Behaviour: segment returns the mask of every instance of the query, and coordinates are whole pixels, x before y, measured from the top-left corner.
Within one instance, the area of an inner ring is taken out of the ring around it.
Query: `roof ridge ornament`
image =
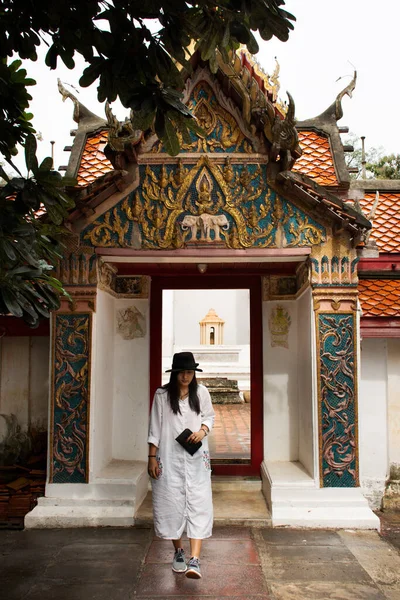
[[[296,160],[303,154],[299,143],[298,134],[296,127],[295,112],[295,104],[293,98],[289,92],[287,92],[289,102],[287,114],[283,120],[277,113],[273,104],[265,97],[265,106],[261,106],[253,109],[252,114],[257,127],[262,129],[267,140],[271,143],[271,147],[269,155],[269,160],[275,163],[279,162],[283,171],[291,170]]]
[[[105,120],[93,113],[77,99],[77,97],[64,87],[59,77],[57,80],[59,93],[60,93],[64,102],[68,98],[72,100],[74,107],[73,116],[73,120],[78,124],[78,128],[83,127],[94,130],[97,127],[105,126]]]
[[[109,149],[105,149],[106,156],[112,162],[113,166],[121,169],[126,167],[122,157],[118,158],[118,154],[122,153],[127,158],[128,162],[136,163],[137,157],[137,153],[134,147],[137,146],[142,139],[144,133],[140,130],[135,130],[132,125],[133,111],[130,111],[130,117],[126,117],[121,123],[113,113],[109,102],[105,102],[105,111],[107,119],[108,131],[108,143]]]
[[[340,120],[343,116],[343,110],[341,102],[344,96],[346,95],[352,99],[352,92],[355,90],[357,78],[357,72],[355,69],[354,72],[353,77],[351,81],[337,96],[335,102],[335,113],[336,121]]]

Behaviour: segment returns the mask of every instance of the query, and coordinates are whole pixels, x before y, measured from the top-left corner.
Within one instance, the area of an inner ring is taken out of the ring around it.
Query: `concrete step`
[[[126,527],[133,526],[134,522],[134,502],[131,500],[120,501],[104,500],[91,500],[81,501],[68,499],[40,498],[37,506],[25,516],[25,525],[26,529],[96,527],[105,527],[109,526],[120,527]]]
[[[261,491],[262,487],[262,482],[260,477],[250,477],[228,476],[212,476],[212,487],[213,491]]]
[[[223,526],[271,527],[271,517],[266,505],[266,502],[259,485],[257,489],[249,489],[246,491],[238,489],[216,489],[213,485],[214,525]],[[152,499],[152,495],[149,491],[144,501],[135,515],[135,525],[153,525]]]

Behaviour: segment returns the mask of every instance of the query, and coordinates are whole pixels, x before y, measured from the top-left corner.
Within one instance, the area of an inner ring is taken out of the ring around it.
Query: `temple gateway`
[[[2,351],[23,356],[22,346],[34,342],[37,350],[23,358],[31,373],[36,364],[44,375],[50,353],[48,470],[44,496],[25,518],[25,527],[132,525],[148,490],[146,439],[151,399],[162,381],[164,305],[170,291],[194,290],[245,291],[249,299],[249,391],[251,396],[249,458],[214,463],[215,475],[259,482],[274,526],[379,528],[379,520],[373,511],[393,496],[400,462],[400,418],[399,371],[400,351],[399,214],[400,182],[365,180],[351,182],[341,138],[342,98],[354,90],[355,78],[324,113],[310,120],[296,121],[293,98],[280,102],[277,72],[268,77],[247,53],[240,49],[228,64],[219,57],[216,75],[195,53],[192,73],[187,76],[184,98],[205,133],[181,139],[181,152],[173,158],[151,131],[133,131],[129,121],[119,122],[107,106],[106,120],[94,115],[60,84],[60,93],[74,102],[75,132],[66,174],[77,178],[76,204],[67,224],[71,232],[57,273],[70,295],[52,317],[50,335],[44,329],[40,345],[28,330],[21,334],[6,323]],[[227,317],[207,304],[203,309],[202,334],[211,347],[230,332]],[[33,411],[20,408],[21,427],[28,427]],[[44,415],[48,407],[44,393],[35,409]],[[21,394],[15,402],[32,402]]]

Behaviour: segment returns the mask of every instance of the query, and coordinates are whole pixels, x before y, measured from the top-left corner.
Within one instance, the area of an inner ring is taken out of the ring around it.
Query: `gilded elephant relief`
[[[226,215],[222,214],[214,215],[204,213],[198,216],[190,215],[185,215],[185,216],[181,224],[182,231],[186,232],[190,231],[191,236],[189,241],[196,241],[198,238],[198,233],[200,232],[199,241],[202,241],[210,243],[222,241],[221,234],[221,230],[226,231],[229,229],[230,225]]]

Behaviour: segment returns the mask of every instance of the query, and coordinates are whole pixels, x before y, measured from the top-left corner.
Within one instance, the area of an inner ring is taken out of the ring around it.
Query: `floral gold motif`
[[[134,242],[134,222],[138,225],[142,247],[150,249],[174,249],[197,243],[222,244],[229,248],[274,247],[283,247],[305,246],[322,243],[325,239],[325,229],[292,204],[283,199],[267,186],[265,166],[257,163],[233,164],[228,156],[223,164],[217,164],[206,156],[201,156],[194,165],[184,165],[180,159],[174,164],[141,167],[141,187],[123,200],[112,210],[89,225],[82,234],[84,240],[89,240],[94,246],[113,247],[131,247]]]
[[[189,142],[184,141],[180,133],[177,134],[180,139],[182,152],[222,152],[244,152],[249,153],[254,151],[251,142],[245,136],[241,130],[235,118],[224,108],[219,104],[212,88],[206,81],[200,81],[195,87],[189,101],[188,106],[196,118],[199,125],[204,130],[204,135],[191,135],[192,140]],[[164,151],[163,146],[161,142],[157,142],[152,149],[152,153],[159,153]]]

